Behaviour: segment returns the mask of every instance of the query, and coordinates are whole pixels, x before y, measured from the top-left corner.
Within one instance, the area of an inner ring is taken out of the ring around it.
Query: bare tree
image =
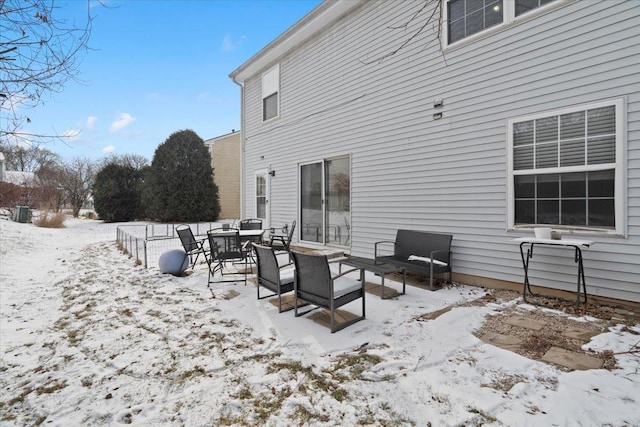
[[[96,172],[96,165],[90,159],[77,157],[70,162],[63,165],[59,179],[59,187],[65,192],[68,202],[72,209],[73,216],[77,218],[82,207],[89,199]]]
[[[65,174],[60,163],[40,167],[36,173],[42,194],[40,201],[40,207],[47,210],[52,210],[56,212],[60,212],[66,203],[66,197],[65,192],[60,184]]]
[[[123,166],[127,166],[137,170],[142,169],[147,166],[149,166],[149,162],[143,155],[129,154],[117,155],[113,154],[105,158],[104,159],[99,166],[99,169],[109,164],[115,164]]]
[[[30,145],[12,144],[5,142],[0,142],[0,151],[4,154],[6,162],[7,170],[27,172],[36,172],[42,168],[49,168],[59,164],[61,160],[59,155],[37,144]]]
[[[41,104],[46,93],[61,92],[68,80],[77,78],[81,51],[86,49],[91,30],[92,19],[88,0],[86,21],[80,26],[57,18],[60,8],[54,5],[54,0],[0,0],[0,115],[2,119],[0,126],[0,141],[6,141],[10,139],[21,140],[29,144],[33,142],[45,142],[63,137],[58,135],[29,134],[21,131],[25,123],[30,123],[31,119],[22,112]]]

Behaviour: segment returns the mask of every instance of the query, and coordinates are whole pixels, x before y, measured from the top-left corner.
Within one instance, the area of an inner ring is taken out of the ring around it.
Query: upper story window
[[[446,35],[446,44],[450,45],[459,41],[503,25],[512,23],[516,18],[554,2],[559,6],[565,0],[443,0],[445,15],[445,29],[442,36]]]
[[[262,75],[262,100],[263,122],[279,116],[279,82],[280,72],[279,65],[277,65]]]
[[[515,0],[515,16],[519,16],[532,10],[545,5],[556,0]]]
[[[615,100],[554,112],[510,120],[508,124],[508,183],[509,228],[525,225],[545,224],[565,228],[606,231],[624,234],[624,197],[623,100]]]
[[[457,41],[503,22],[503,13],[502,0],[450,0],[447,5],[448,11],[448,39],[449,43],[453,43]]]

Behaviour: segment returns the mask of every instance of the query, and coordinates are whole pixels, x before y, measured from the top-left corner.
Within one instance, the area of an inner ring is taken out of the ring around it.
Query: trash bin
[[[27,223],[29,219],[29,207],[27,206],[16,206],[14,213],[14,218],[13,218],[15,222],[23,223]]]

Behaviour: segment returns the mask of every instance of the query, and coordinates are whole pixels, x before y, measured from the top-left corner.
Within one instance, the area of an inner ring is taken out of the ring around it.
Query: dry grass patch
[[[66,215],[59,213],[54,214],[50,216],[49,212],[45,212],[44,214],[37,219],[34,223],[36,226],[46,228],[65,228],[64,222],[66,218]]]

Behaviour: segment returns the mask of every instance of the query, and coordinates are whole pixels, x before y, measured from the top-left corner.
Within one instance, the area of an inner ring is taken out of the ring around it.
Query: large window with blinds
[[[560,111],[513,119],[508,122],[508,168],[509,226],[513,227],[543,224],[561,228],[596,229],[622,233],[624,220],[623,137],[623,100],[614,100]]]

